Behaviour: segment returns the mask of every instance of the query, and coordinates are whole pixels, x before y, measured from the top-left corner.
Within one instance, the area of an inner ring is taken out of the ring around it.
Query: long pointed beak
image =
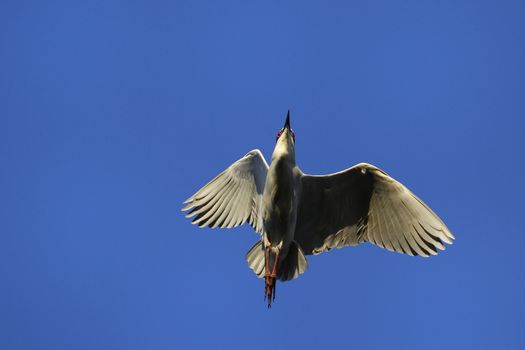
[[[288,110],[286,120],[284,126],[284,128],[289,130],[291,129],[290,124],[290,110]]]

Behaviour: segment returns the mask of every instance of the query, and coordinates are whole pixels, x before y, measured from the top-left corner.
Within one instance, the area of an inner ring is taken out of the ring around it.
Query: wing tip
[[[181,210],[183,212],[187,211],[193,208],[194,207],[193,203],[189,203],[185,205]]]

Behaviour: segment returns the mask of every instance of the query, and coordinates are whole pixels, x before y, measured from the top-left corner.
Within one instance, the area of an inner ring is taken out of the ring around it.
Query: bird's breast
[[[286,166],[286,164],[273,163],[268,172],[263,201],[263,218],[264,230],[269,241],[273,245],[277,245],[284,241],[285,246],[293,240],[293,233],[295,229],[296,211],[296,191],[294,183],[293,172],[291,168]]]

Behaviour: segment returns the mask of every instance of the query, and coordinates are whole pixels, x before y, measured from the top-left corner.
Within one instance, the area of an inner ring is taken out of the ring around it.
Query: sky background
[[[286,349],[294,348],[375,349],[525,349],[524,207],[525,133],[525,6],[523,1],[138,1],[0,1],[0,349],[180,349],[193,348]],[[277,133],[289,108],[296,137],[297,162],[304,172],[318,174],[334,172],[364,161],[377,165],[418,194],[442,217],[458,240],[438,256],[424,260],[393,253],[368,244],[311,257],[308,271],[294,282],[278,285],[276,302],[270,311],[263,301],[263,284],[248,267],[243,256],[259,237],[249,226],[225,230],[197,229],[180,212],[183,201],[213,177],[251,149],[260,148],[269,160]]]

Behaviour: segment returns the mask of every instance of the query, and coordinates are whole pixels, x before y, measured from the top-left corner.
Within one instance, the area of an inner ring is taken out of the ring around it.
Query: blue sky
[[[522,1],[24,1],[3,0],[0,5],[0,326],[0,349],[173,349],[196,348],[282,349],[286,348],[435,349],[525,349],[525,303],[523,205],[525,86],[525,7]],[[197,229],[180,212],[182,201],[248,150],[260,148],[268,159],[288,107],[292,112],[292,125],[297,136],[297,162],[305,172],[319,174],[337,171],[363,161],[379,166],[417,193],[443,218],[458,240],[438,257],[423,259],[394,254],[367,244],[310,258],[310,268],[300,279],[278,286],[276,304],[268,311],[263,300],[263,284],[247,266],[243,255],[259,237],[248,227],[226,230]]]

